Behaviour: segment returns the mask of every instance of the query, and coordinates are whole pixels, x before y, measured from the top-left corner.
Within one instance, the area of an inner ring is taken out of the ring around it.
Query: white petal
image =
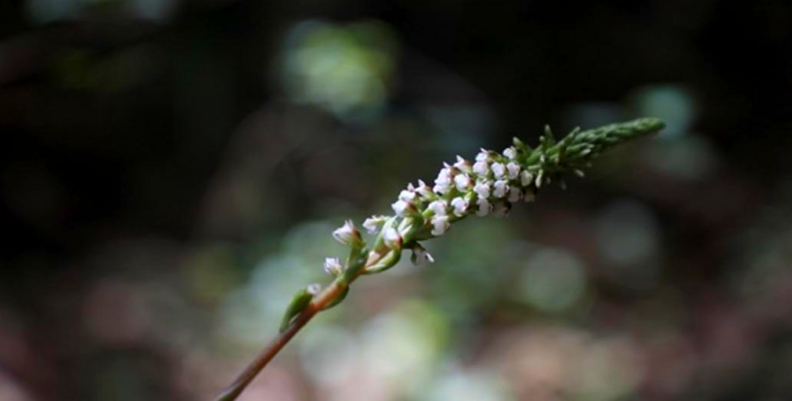
[[[437,215],[433,217],[431,221],[433,228],[431,232],[434,236],[441,236],[447,231],[450,226],[449,217],[444,215],[442,216]]]
[[[391,227],[386,230],[383,237],[385,245],[389,248],[397,248],[401,246],[402,242],[402,237],[396,229]]]
[[[502,180],[499,180],[494,183],[493,197],[498,198],[502,198],[506,197],[509,190],[509,187],[506,181]]]
[[[439,201],[435,201],[431,202],[428,206],[428,209],[432,211],[435,215],[439,216],[448,214],[447,213],[447,209],[448,205],[446,201],[442,200],[437,200]]]
[[[451,205],[454,209],[454,214],[460,217],[464,215],[470,203],[465,199],[461,197],[457,197],[452,200]]]
[[[478,182],[474,188],[474,190],[477,194],[480,199],[485,199],[489,197],[491,193],[491,190],[490,185],[484,182]]]
[[[490,203],[485,199],[480,199],[477,203],[478,208],[476,213],[477,215],[482,217],[488,215],[490,212],[492,207]]]
[[[494,162],[491,168],[496,178],[503,178],[506,174],[506,166],[501,163],[496,162],[495,164]]]
[[[477,174],[481,176],[486,176],[489,172],[489,164],[485,161],[477,161],[473,166],[473,171]]]
[[[467,190],[471,183],[471,180],[469,176],[465,174],[459,174],[454,177],[454,181],[456,185],[456,187],[459,191],[463,192]]]
[[[519,175],[520,171],[520,167],[517,163],[511,162],[507,164],[508,176],[509,179],[516,179]]]

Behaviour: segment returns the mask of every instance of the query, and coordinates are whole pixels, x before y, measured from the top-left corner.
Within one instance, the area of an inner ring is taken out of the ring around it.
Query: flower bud
[[[524,186],[530,186],[533,180],[533,174],[529,171],[524,169],[520,175],[521,185]]]

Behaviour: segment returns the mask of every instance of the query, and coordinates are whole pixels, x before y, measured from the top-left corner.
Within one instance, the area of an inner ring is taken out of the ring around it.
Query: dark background
[[[792,180],[790,173],[792,90],[792,5],[783,1],[605,1],[581,3],[533,1],[325,1],[32,0],[0,2],[0,358],[0,400],[165,400],[210,399],[275,331],[279,311],[295,288],[321,278],[322,257],[340,254],[329,233],[346,218],[382,213],[407,181],[432,179],[441,162],[459,154],[472,157],[480,146],[502,150],[513,135],[534,142],[547,122],[561,132],[646,115],[665,118],[670,127],[656,138],[640,141],[604,157],[586,180],[569,179],[569,190],[549,189],[535,205],[520,206],[510,219],[468,222],[432,244],[438,263],[419,269],[406,265],[360,284],[346,305],[322,318],[259,380],[246,399],[307,400],[620,400],[628,399],[775,400],[792,398]]]

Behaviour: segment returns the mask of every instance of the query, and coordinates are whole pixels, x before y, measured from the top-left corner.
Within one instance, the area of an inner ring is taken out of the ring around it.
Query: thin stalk
[[[235,401],[245,389],[253,380],[267,365],[293,338],[301,329],[309,323],[311,319],[333,302],[349,285],[358,275],[347,283],[338,278],[313,298],[309,305],[305,308],[285,330],[277,335],[237,377],[232,384],[222,391],[215,401]],[[374,266],[383,255],[373,252],[366,262],[366,267]]]

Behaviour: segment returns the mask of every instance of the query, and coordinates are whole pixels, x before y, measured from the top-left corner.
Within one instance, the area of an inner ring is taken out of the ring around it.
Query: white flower
[[[454,177],[454,181],[458,190],[462,192],[466,191],[471,184],[471,181],[470,177],[466,174],[459,174]]]
[[[385,245],[389,248],[393,249],[401,247],[402,243],[402,238],[398,231],[392,227],[386,230],[383,237]]]
[[[517,153],[515,148],[513,147],[509,147],[504,150],[503,155],[507,157],[508,159],[512,160],[516,159]]]
[[[433,195],[433,193],[432,188],[427,185],[426,183],[421,180],[418,180],[418,186],[416,189],[417,193],[421,195],[422,198],[428,198]]]
[[[339,242],[343,244],[353,246],[357,246],[362,244],[362,239],[360,234],[351,220],[347,220],[343,226],[335,230],[332,235]]]
[[[409,190],[402,190],[399,195],[399,198],[401,201],[408,202],[414,201],[416,197],[416,193],[411,190],[407,189]]]
[[[487,161],[477,161],[473,166],[473,171],[477,174],[481,176],[485,176],[488,174],[489,170],[489,165]]]
[[[474,188],[474,190],[480,199],[485,199],[489,197],[491,193],[491,189],[489,184],[485,182],[477,182]]]
[[[493,210],[493,214],[497,217],[501,218],[507,216],[510,210],[510,204],[509,204],[505,202],[497,202],[494,206]]]
[[[434,191],[441,194],[445,194],[449,192],[451,188],[452,184],[452,175],[450,170],[451,169],[447,167],[442,169],[435,180],[435,184]]]
[[[528,186],[532,183],[533,179],[533,174],[529,171],[524,169],[520,175],[521,183],[522,186]]]
[[[392,204],[392,208],[396,214],[400,217],[407,217],[417,211],[415,208],[410,202],[406,202],[402,200],[400,200]]]
[[[471,162],[467,161],[458,155],[456,157],[456,162],[453,166],[461,171],[465,173],[470,173],[471,171]]]
[[[460,217],[464,215],[468,208],[469,202],[465,199],[461,197],[456,197],[451,201],[451,205],[454,209],[454,214]]]
[[[432,235],[436,236],[440,236],[444,234],[448,230],[450,226],[449,217],[446,215],[436,215],[431,220],[431,224],[433,225],[433,229],[431,231]]]
[[[541,186],[543,182],[544,172],[544,170],[540,170],[536,178],[535,184],[537,188],[541,188]]]
[[[451,184],[452,176],[450,168],[446,167],[444,167],[444,168],[440,170],[436,179],[435,180],[435,184],[440,185],[449,185]]]
[[[514,203],[518,202],[522,197],[522,191],[516,187],[512,187],[507,198],[509,202]]]
[[[480,217],[486,216],[490,212],[492,207],[490,203],[485,199],[479,199],[477,203],[478,208],[476,214],[478,216],[482,216]]]
[[[491,158],[492,154],[493,153],[489,151],[482,148],[481,148],[475,159],[477,161],[487,161]]]
[[[433,187],[433,191],[438,194],[444,195],[450,192],[451,188],[450,186],[446,185],[436,185]]]
[[[434,259],[432,255],[427,252],[422,246],[416,245],[413,251],[412,257],[411,259],[414,264],[418,266],[422,266],[428,263],[434,263]]]
[[[366,229],[369,234],[374,234],[378,231],[380,226],[387,220],[387,216],[372,216],[365,220],[362,226]]]
[[[572,172],[574,172],[574,174],[581,178],[584,178],[585,176],[585,172],[579,169],[576,169]]]
[[[335,277],[339,276],[343,272],[343,268],[338,258],[326,258],[324,265],[324,271],[330,275]]]
[[[504,198],[507,194],[509,190],[509,185],[508,187],[507,181],[501,180],[497,180],[494,185],[493,196],[496,198]]]
[[[432,202],[428,205],[428,209],[432,211],[436,216],[440,216],[445,215],[447,214],[447,210],[446,210],[448,206],[447,202],[444,200],[438,200]]]
[[[520,171],[520,167],[517,163],[511,162],[509,162],[506,167],[508,171],[508,178],[511,179],[516,179],[519,175]]]
[[[492,170],[496,178],[502,178],[505,176],[506,172],[506,168],[504,164],[497,162],[492,164]]]

